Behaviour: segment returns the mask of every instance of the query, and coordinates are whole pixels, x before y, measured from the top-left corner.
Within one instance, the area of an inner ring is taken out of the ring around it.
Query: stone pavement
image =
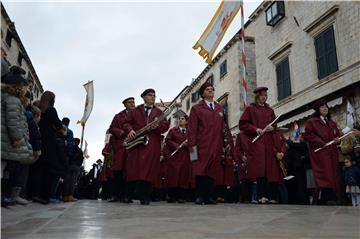
[[[204,205],[198,206],[191,203],[183,204],[167,204],[163,202],[153,203],[149,206],[142,206],[137,203],[129,205],[118,203],[110,203],[102,201],[83,200],[73,203],[50,205],[33,204],[26,206],[17,206],[10,209],[1,208],[2,238],[30,238],[34,239],[57,238],[75,239],[80,238],[88,239],[97,238],[125,238],[148,239],[154,238],[189,239],[212,238],[216,239],[225,238],[292,238],[328,238],[340,239],[351,238],[360,238],[360,208],[336,206],[267,205],[233,204]]]

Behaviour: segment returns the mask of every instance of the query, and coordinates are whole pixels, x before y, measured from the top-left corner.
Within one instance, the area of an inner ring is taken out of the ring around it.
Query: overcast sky
[[[44,89],[52,91],[57,95],[55,105],[60,118],[67,116],[71,119],[70,127],[73,131],[75,136],[80,138],[82,128],[75,123],[82,117],[85,100],[85,91],[82,85],[88,81],[93,79],[95,95],[94,107],[86,126],[85,132],[90,158],[86,161],[87,170],[97,158],[102,158],[101,151],[104,145],[105,133],[114,115],[123,109],[122,100],[129,96],[135,96],[136,104],[142,104],[140,95],[145,88],[155,88],[157,97],[169,102],[205,68],[206,64],[192,47],[211,19],[221,0],[210,1],[158,1],[126,2],[122,1],[100,2],[71,1],[63,2],[34,2],[28,3],[3,1],[6,10],[12,20],[32,62]],[[240,14],[238,14],[226,34],[217,51],[223,47],[240,28]],[[245,19],[254,11],[261,1],[244,1]]]

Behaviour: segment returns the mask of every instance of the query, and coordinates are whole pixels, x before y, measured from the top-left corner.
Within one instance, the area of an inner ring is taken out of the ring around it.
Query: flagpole
[[[244,106],[244,110],[247,105],[247,88],[246,69],[246,63],[245,44],[245,37],[244,18],[244,3],[242,2],[240,10],[241,18],[241,28],[240,33],[242,48],[241,56],[242,66],[242,82],[241,80],[242,87]]]
[[[82,129],[81,138],[81,146],[80,147],[82,151],[83,149],[83,143],[84,135],[85,123],[81,122]]]

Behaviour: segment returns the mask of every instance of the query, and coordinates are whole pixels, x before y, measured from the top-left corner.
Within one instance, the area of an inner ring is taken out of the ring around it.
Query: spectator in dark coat
[[[309,154],[307,144],[302,135],[299,142],[294,142],[290,140],[287,141],[288,147],[288,151],[286,156],[286,160],[288,175],[292,175],[296,177],[291,180],[287,181],[286,184],[288,190],[289,196],[289,203],[300,204],[309,204],[306,187],[306,170],[305,166],[306,162],[309,162]]]
[[[42,113],[41,119],[39,123],[41,136],[42,140],[42,154],[39,159],[34,166],[34,172],[37,177],[35,181],[35,185],[37,185],[37,189],[34,196],[33,195],[33,200],[43,203],[47,203],[50,197],[50,192],[53,197],[56,191],[59,180],[59,175],[54,174],[54,168],[56,172],[56,167],[53,166],[59,161],[58,156],[58,148],[57,133],[59,132],[63,134],[65,133],[62,123],[58,117],[56,109],[54,108],[55,98],[55,94],[49,91],[45,91],[41,97],[39,105]],[[51,201],[56,202],[56,199]]]
[[[82,150],[79,148],[80,140],[79,138],[75,138],[74,141],[74,146],[72,150],[72,156],[69,160],[69,165],[67,173],[65,178],[64,185],[64,194],[63,192],[64,197],[63,198],[64,202],[70,202],[77,201],[77,198],[74,197],[74,193],[77,180],[78,176],[79,176],[80,168],[83,162],[84,157],[83,154]]]

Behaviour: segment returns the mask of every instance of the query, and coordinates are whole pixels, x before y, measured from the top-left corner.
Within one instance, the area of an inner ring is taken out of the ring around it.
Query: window
[[[267,25],[271,26],[275,26],[280,20],[284,18],[285,14],[285,10],[284,1],[276,1],[271,4],[271,5],[266,11],[266,21]]]
[[[212,73],[211,76],[208,77],[206,81],[211,84],[213,85],[214,83],[214,76]]]
[[[11,47],[12,34],[10,30],[8,28],[5,40],[6,44],[10,47]]]
[[[278,99],[279,101],[291,95],[291,85],[290,78],[289,61],[287,57],[286,59],[276,65],[277,84],[278,92]]]
[[[227,74],[227,62],[226,60],[222,62],[220,66],[220,78],[221,78],[225,75]]]
[[[21,54],[20,50],[18,56],[17,61],[19,65],[20,66],[21,66],[23,57],[22,52]]]
[[[198,91],[197,91],[193,93],[192,94],[192,98],[191,102],[196,102],[200,97],[200,95]]]
[[[186,111],[188,111],[190,107],[190,100],[189,98],[186,102]]]
[[[318,73],[318,79],[321,79],[325,77],[338,70],[338,65],[337,60],[336,49],[333,26],[331,26],[318,35],[315,39],[316,58]]]

